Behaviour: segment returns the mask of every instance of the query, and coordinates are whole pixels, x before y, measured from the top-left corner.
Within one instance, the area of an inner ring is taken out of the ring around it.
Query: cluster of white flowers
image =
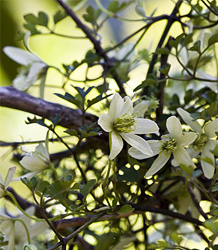
[[[169,134],[161,136],[161,140],[146,140],[136,134],[146,135],[152,133],[159,134],[159,129],[156,123],[148,119],[138,118],[138,114],[144,114],[147,108],[146,105],[138,104],[134,107],[132,102],[129,97],[122,98],[119,94],[116,93],[113,98],[110,105],[108,115],[103,114],[99,118],[98,123],[104,131],[109,132],[110,150],[109,159],[114,159],[119,154],[123,147],[123,139],[131,146],[128,151],[129,155],[132,157],[140,160],[152,157],[159,154],[146,174],[145,177],[151,176],[157,173],[168,161],[172,154],[174,159],[171,164],[174,166],[185,165],[194,167],[193,158],[197,157],[201,152],[200,160],[204,175],[210,179],[213,177],[215,170],[215,160],[212,152],[218,144],[216,132],[218,132],[218,118],[208,123],[202,128],[198,122],[199,121],[194,121],[190,114],[181,108],[177,110],[182,119],[187,123],[193,131],[183,132],[182,125],[177,117],[173,116],[169,117],[166,122],[166,126]]]

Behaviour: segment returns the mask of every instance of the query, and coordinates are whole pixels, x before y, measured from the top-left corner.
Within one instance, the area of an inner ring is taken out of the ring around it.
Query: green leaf
[[[63,131],[72,136],[78,136],[78,132],[74,129],[70,129]]]
[[[67,17],[67,14],[66,13],[61,11],[62,10],[59,10],[54,14],[53,19],[55,24],[56,24],[61,21],[66,17]]]
[[[157,243],[158,243],[158,247],[167,248],[171,248],[172,247],[171,244],[168,243],[164,240],[158,240]]]
[[[43,26],[47,27],[48,23],[48,15],[44,12],[40,11],[38,14],[38,17],[33,14],[28,14],[24,16],[24,18],[26,22],[31,24]]]
[[[65,189],[61,183],[62,182],[58,180],[54,182],[49,188],[50,193],[49,191],[51,197],[58,195],[56,194],[58,193],[64,190],[65,190]],[[64,198],[64,194],[63,193],[57,197],[55,198]]]
[[[38,181],[37,177],[32,177],[30,180],[30,182],[32,183],[32,187],[34,190],[37,186],[39,181]]]
[[[218,250],[218,245],[214,245],[213,248],[213,250]]]
[[[214,222],[210,220],[208,220],[204,222],[203,225],[208,229],[215,234],[218,234],[218,222]]]
[[[155,76],[151,74],[151,76],[150,74],[146,80],[145,80],[139,85],[133,90],[136,91],[146,86],[152,85],[157,83],[157,80]]]
[[[182,34],[178,36],[175,40],[171,40],[169,43],[171,47],[173,47],[177,48],[179,43],[180,43],[182,39],[184,36],[184,34]]]
[[[106,250],[110,249],[110,247],[116,243],[117,239],[115,238],[119,237],[115,234],[110,232],[106,234],[103,234],[97,237],[97,245],[95,246],[95,250]]]
[[[89,64],[90,64],[98,60],[99,58],[98,54],[93,50],[88,50],[85,56],[84,62],[88,63]]]
[[[27,117],[27,121],[24,122],[27,124],[34,124],[34,123],[38,124],[47,128],[48,126],[45,124],[44,119],[45,118],[38,119],[38,117],[37,119],[35,115],[34,118]]]
[[[163,48],[158,48],[156,52],[156,53],[161,54],[165,54],[166,55],[170,53],[169,49],[165,47]]]
[[[62,95],[58,93],[56,93],[54,94],[61,98],[75,105],[79,108],[81,109],[82,107],[82,101],[78,99],[77,99],[73,96],[67,92],[66,91],[65,95]]]
[[[213,187],[211,191],[214,192],[218,191],[218,181]]]
[[[208,39],[208,47],[218,42],[218,35],[217,34],[212,36]]]
[[[30,23],[27,23],[23,25],[25,28],[31,32],[31,35],[34,35],[42,33],[36,29],[35,25]]]
[[[81,133],[83,137],[84,138],[85,138],[93,136],[99,135],[101,134],[100,129],[99,127],[94,127],[92,126],[96,124],[95,123],[90,126],[88,128],[87,126],[83,126],[80,128],[79,129],[79,130]]]
[[[193,172],[194,171],[192,166],[189,166],[184,164],[180,164],[180,167],[189,177]]]
[[[92,179],[88,181],[87,184],[86,184],[82,187],[80,193],[81,191],[81,195],[82,193],[85,198],[92,190],[95,185],[96,181],[95,179]]]
[[[215,149],[211,151],[217,158],[218,156],[218,145],[216,145]]]
[[[134,207],[133,209],[132,206],[127,204],[127,205],[122,206],[117,212],[119,214],[126,214],[131,212],[134,211]]]
[[[47,181],[40,181],[37,187],[36,191],[37,191],[45,195],[45,197],[48,193],[48,188],[50,187],[50,183]]]
[[[82,88],[73,86],[77,91],[82,98],[84,99],[85,97],[94,87],[89,87],[85,92],[85,88]]]
[[[94,9],[93,6],[88,6],[86,10],[87,13],[83,15],[84,20],[93,24],[94,24],[98,21],[97,20],[101,14],[102,13],[101,10],[97,9]]]
[[[170,236],[173,241],[177,244],[180,245],[181,243],[184,239],[182,236],[177,233],[172,233]]]
[[[182,45],[185,47],[186,46],[193,41],[192,36],[193,38],[193,34],[188,34],[188,36],[187,34],[182,42]]]
[[[73,181],[73,175],[69,174],[65,177],[63,178],[61,178],[60,183],[65,189],[69,188],[71,185]]]
[[[107,95],[103,97],[102,98],[102,94],[99,95],[91,100],[87,100],[87,108],[85,109],[87,109],[93,105],[101,101],[106,98],[107,98],[113,94],[111,94]]]
[[[199,53],[201,53],[201,47],[200,49],[201,45],[201,42],[199,41],[195,42],[194,44],[190,49],[191,51],[195,51]]]
[[[60,114],[56,114],[56,116],[51,118],[50,121],[53,123],[54,127],[57,126],[60,120],[61,119]]]
[[[168,75],[168,73],[171,67],[171,65],[167,63],[168,64],[163,65],[160,69],[160,72],[165,75]]]
[[[114,1],[110,1],[107,8],[108,10],[114,13],[120,12],[121,11],[128,7],[128,6],[134,2],[135,1],[128,1],[120,3],[118,3],[120,2],[116,0]]]
[[[40,11],[38,14],[39,25],[47,27],[49,18],[48,19],[48,15],[44,12]]]
[[[21,180],[23,183],[24,184],[31,190],[32,190],[33,186],[32,182],[30,182],[30,180],[28,178],[24,177],[25,178],[21,178]]]

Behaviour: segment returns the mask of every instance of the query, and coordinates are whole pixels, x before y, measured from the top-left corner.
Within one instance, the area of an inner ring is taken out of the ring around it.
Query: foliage
[[[13,60],[24,66],[13,83],[19,94],[25,98],[17,101],[25,102],[28,94],[22,92],[39,85],[40,99],[32,97],[29,109],[36,117],[27,119],[27,125],[36,124],[47,129],[45,142],[38,141],[34,152],[25,153],[21,146],[30,142],[0,143],[4,146],[11,146],[18,161],[16,173],[18,177],[14,179],[15,168],[10,168],[5,179],[0,175],[0,199],[8,199],[22,214],[14,214],[6,209],[0,214],[0,241],[1,249],[114,249],[199,249],[190,247],[190,242],[201,242],[205,249],[217,250],[218,224],[217,218],[218,212],[218,139],[218,61],[217,54],[218,6],[216,1],[207,1],[177,0],[171,13],[158,15],[155,10],[148,16],[145,1],[117,1],[109,0],[107,7],[99,0],[92,4],[88,1],[56,0],[56,4],[61,8],[51,16],[41,10],[38,14],[29,13],[24,16],[24,30],[21,34],[26,50],[10,47],[4,48],[4,52]],[[28,42],[33,36],[54,35],[69,39],[87,39],[93,47],[87,50],[82,60],[72,59],[72,63],[60,62],[60,68],[44,62],[30,49]],[[118,42],[106,48],[100,34],[102,29],[112,19],[128,26],[129,21],[140,23],[141,27]],[[47,75],[53,69],[64,78],[55,94],[66,106],[47,102],[43,99],[48,88]],[[144,42],[149,29],[156,29],[161,20],[167,21],[154,52],[145,47]],[[73,21],[72,27],[76,26],[84,35],[77,37],[56,32],[58,26],[62,26],[66,17]],[[128,90],[137,68],[146,64],[144,80]],[[20,192],[10,187],[12,180],[22,182],[31,195],[27,197]],[[55,153],[50,152],[50,146],[53,142],[63,144],[66,150]],[[74,79],[74,71],[86,66],[83,80]],[[170,32],[170,28],[179,23],[182,31],[176,38]],[[133,9],[138,19],[126,18],[126,13]],[[100,67],[97,77],[91,79],[91,71],[96,67]],[[11,98],[9,107],[16,108],[17,103]],[[73,111],[77,114],[72,121],[69,117]],[[60,130],[60,126],[64,127],[64,137]],[[211,75],[210,67],[216,68]],[[137,52],[139,45],[143,48]],[[22,226],[22,236],[19,231]]]

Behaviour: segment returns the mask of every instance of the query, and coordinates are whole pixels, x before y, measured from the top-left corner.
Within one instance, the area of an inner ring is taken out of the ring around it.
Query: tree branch
[[[82,113],[80,110],[72,109],[68,107],[55,103],[49,102],[39,98],[34,97],[25,92],[20,91],[12,87],[0,87],[0,106],[4,107],[8,107],[14,109],[31,113],[42,117],[51,120],[49,119],[55,118],[58,114],[60,118],[58,125],[62,126],[66,128],[72,128],[77,130],[82,124]],[[85,123],[86,125],[90,125],[97,121],[97,116],[87,113],[86,112]]]

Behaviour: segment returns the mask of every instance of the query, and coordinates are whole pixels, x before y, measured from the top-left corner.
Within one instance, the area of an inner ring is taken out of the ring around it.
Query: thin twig
[[[168,20],[166,26],[155,51],[157,51],[158,48],[161,48],[165,40],[172,25],[177,19],[175,19],[175,17],[178,12],[179,8],[183,1],[181,0],[179,0],[176,4],[171,14],[168,18]],[[158,55],[157,53],[154,53],[150,63],[149,66],[147,73],[147,77],[150,74],[152,74],[154,69],[154,66],[156,62]],[[148,88],[144,88],[143,91],[143,95],[146,95],[147,89]]]
[[[113,61],[108,57],[106,52],[105,51],[101,46],[100,41],[95,38],[87,27],[77,16],[74,12],[64,1],[60,0],[56,0],[59,4],[74,21],[81,30],[87,37],[92,43],[97,54],[101,56],[105,61],[107,66],[107,70],[111,71],[111,73],[119,88],[122,95],[127,95],[123,86],[123,82],[122,82],[113,66]]]

